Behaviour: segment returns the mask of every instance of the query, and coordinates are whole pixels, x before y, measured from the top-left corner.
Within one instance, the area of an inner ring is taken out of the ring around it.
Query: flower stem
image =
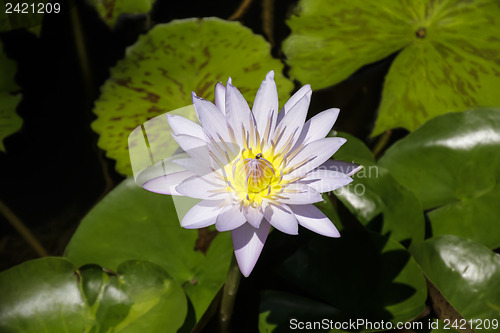
[[[263,6],[262,11],[262,22],[263,20],[262,26],[263,30],[267,37],[269,42],[273,47],[275,43],[274,40],[274,0],[263,0],[262,5]]]
[[[381,137],[373,150],[373,154],[376,159],[378,156],[383,150],[389,141],[390,138],[392,134],[392,132],[391,130],[387,130]]]
[[[238,9],[227,19],[231,21],[240,19],[246,12],[249,8],[253,0],[243,0]]]
[[[9,222],[21,235],[26,241],[37,253],[41,257],[49,256],[46,250],[31,232],[23,223],[9,208],[1,199],[0,201],[0,211],[6,218]]]
[[[226,333],[230,332],[230,323],[237,292],[239,284],[241,278],[241,274],[234,254],[233,255],[231,263],[225,284],[223,290],[220,313],[220,327],[222,333]]]

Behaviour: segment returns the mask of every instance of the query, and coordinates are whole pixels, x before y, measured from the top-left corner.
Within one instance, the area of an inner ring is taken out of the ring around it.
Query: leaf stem
[[[84,105],[85,110],[91,108],[91,103],[93,100],[93,85],[94,79],[92,74],[91,65],[88,54],[88,50],[86,44],[85,37],[78,7],[78,5],[75,0],[70,1],[71,7],[70,11],[71,19],[71,27],[73,34],[77,56],[79,60],[80,69],[83,80],[86,105]],[[114,188],[114,184],[108,172],[108,164],[103,152],[100,151],[97,153],[100,164],[105,184],[105,188],[99,197],[97,202],[101,201],[104,196]],[[147,24],[151,23],[150,17],[148,13],[147,20]]]
[[[48,253],[38,240],[35,237],[31,232],[23,223],[10,209],[1,199],[0,201],[0,211],[6,218],[9,222],[21,235],[26,241],[37,253],[41,257],[48,256]]]
[[[78,59],[79,59],[80,68],[84,84],[86,102],[92,101],[92,84],[93,80],[90,63],[87,50],[85,38],[76,1],[73,0],[69,3],[73,6],[70,10],[72,29]]]
[[[274,0],[262,0],[262,21],[263,30],[266,35],[271,46],[274,46],[275,43],[274,38]]]
[[[377,143],[373,150],[373,154],[375,158],[381,153],[389,141],[390,138],[392,134],[392,132],[391,130],[387,130],[381,137]]]
[[[233,255],[231,263],[227,277],[226,282],[223,288],[223,292],[221,304],[220,315],[220,327],[222,333],[226,333],[230,332],[230,323],[237,292],[239,284],[241,278],[241,274],[234,254]]]
[[[246,12],[249,8],[253,0],[243,0],[239,7],[238,8],[228,19],[229,21],[233,21],[238,19],[242,17]]]

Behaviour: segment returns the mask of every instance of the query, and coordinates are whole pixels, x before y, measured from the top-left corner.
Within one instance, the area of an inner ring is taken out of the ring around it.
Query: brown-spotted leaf
[[[98,117],[91,126],[100,136],[98,144],[109,156],[117,161],[117,171],[126,175],[132,174],[127,146],[127,138],[131,131],[148,120],[166,112],[191,104],[191,90],[204,99],[214,100],[213,88],[217,81],[225,83],[229,76],[248,101],[252,102],[259,87],[267,72],[274,69],[281,105],[288,97],[294,85],[281,74],[283,66],[278,59],[271,58],[269,45],[265,40],[237,22],[230,22],[214,18],[177,20],[167,24],[157,25],[127,50],[127,55],[111,71],[111,76],[101,89],[102,93],[95,105],[94,111]],[[192,112],[183,116],[194,120],[196,115]]]
[[[99,14],[109,27],[113,28],[119,16],[123,14],[146,14],[151,10],[154,0],[90,0],[90,4],[94,6]]]

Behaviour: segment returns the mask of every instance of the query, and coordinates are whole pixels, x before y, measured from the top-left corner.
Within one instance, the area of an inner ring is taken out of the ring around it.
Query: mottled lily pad
[[[500,151],[500,109],[483,109],[457,113],[452,113],[435,118],[389,148],[378,163],[389,169],[396,179],[404,186],[413,191],[422,203],[424,209],[430,210],[428,214],[434,236],[451,234],[472,239],[491,248],[500,247],[500,237],[498,232],[491,232],[498,228],[498,217],[500,213]]]
[[[295,15],[288,21],[293,33],[284,43],[283,48],[290,64],[292,77],[312,85],[315,90],[338,83],[364,65],[378,61],[400,50],[393,63],[386,78],[377,122],[373,134],[376,135],[388,129],[402,127],[412,131],[431,118],[452,111],[462,111],[475,107],[500,106],[500,95],[498,89],[500,81],[500,3],[496,0],[440,0],[432,1],[410,0],[406,1],[380,0],[348,0],[341,1],[301,0]]]
[[[94,6],[100,15],[107,25],[113,28],[119,16],[123,14],[145,14],[150,11],[155,0],[90,0],[90,4]]]
[[[14,133],[20,129],[22,125],[22,119],[17,115],[16,110],[17,106],[21,99],[22,95],[16,92],[20,89],[15,82],[14,79],[16,71],[16,63],[7,57],[3,51],[3,45],[0,41],[0,70],[2,74],[0,77],[0,150],[4,152],[6,151],[3,141],[6,137]]]
[[[248,101],[252,102],[259,87],[267,72],[273,69],[282,105],[288,98],[293,85],[281,73],[283,66],[279,60],[271,58],[269,44],[261,37],[239,23],[225,21],[215,18],[195,19],[177,20],[167,24],[157,25],[127,50],[127,55],[111,71],[111,76],[101,89],[102,94],[96,102],[94,111],[98,117],[91,127],[100,135],[98,146],[107,151],[107,156],[117,160],[117,170],[124,175],[132,175],[127,147],[127,138],[131,131],[149,119],[172,110],[191,104],[191,91],[206,99],[213,100],[214,96],[213,89],[217,81],[225,83],[229,75]],[[195,115],[191,113],[184,116],[194,119]]]

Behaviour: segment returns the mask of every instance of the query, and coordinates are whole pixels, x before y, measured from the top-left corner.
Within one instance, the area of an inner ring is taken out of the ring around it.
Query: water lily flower
[[[173,131],[172,136],[189,157],[174,161],[186,170],[153,179],[142,185],[146,189],[158,193],[187,196],[203,200],[188,211],[181,222],[182,227],[190,229],[206,227],[215,224],[217,231],[231,231],[235,255],[242,274],[248,276],[253,269],[261,252],[271,227],[292,235],[298,234],[298,224],[327,237],[340,237],[333,223],[312,203],[323,201],[321,193],[335,190],[351,182],[351,176],[360,169],[359,165],[329,159],[346,140],[338,137],[326,137],[337,119],[340,109],[333,108],[322,112],[305,122],[312,92],[309,84],[303,87],[289,99],[280,112],[278,112],[278,97],[273,71],[270,71],[260,86],[251,111],[241,92],[228,81],[226,87],[219,82],[215,87],[215,105],[192,92],[192,100],[201,126],[180,116],[167,115],[169,124]]]

